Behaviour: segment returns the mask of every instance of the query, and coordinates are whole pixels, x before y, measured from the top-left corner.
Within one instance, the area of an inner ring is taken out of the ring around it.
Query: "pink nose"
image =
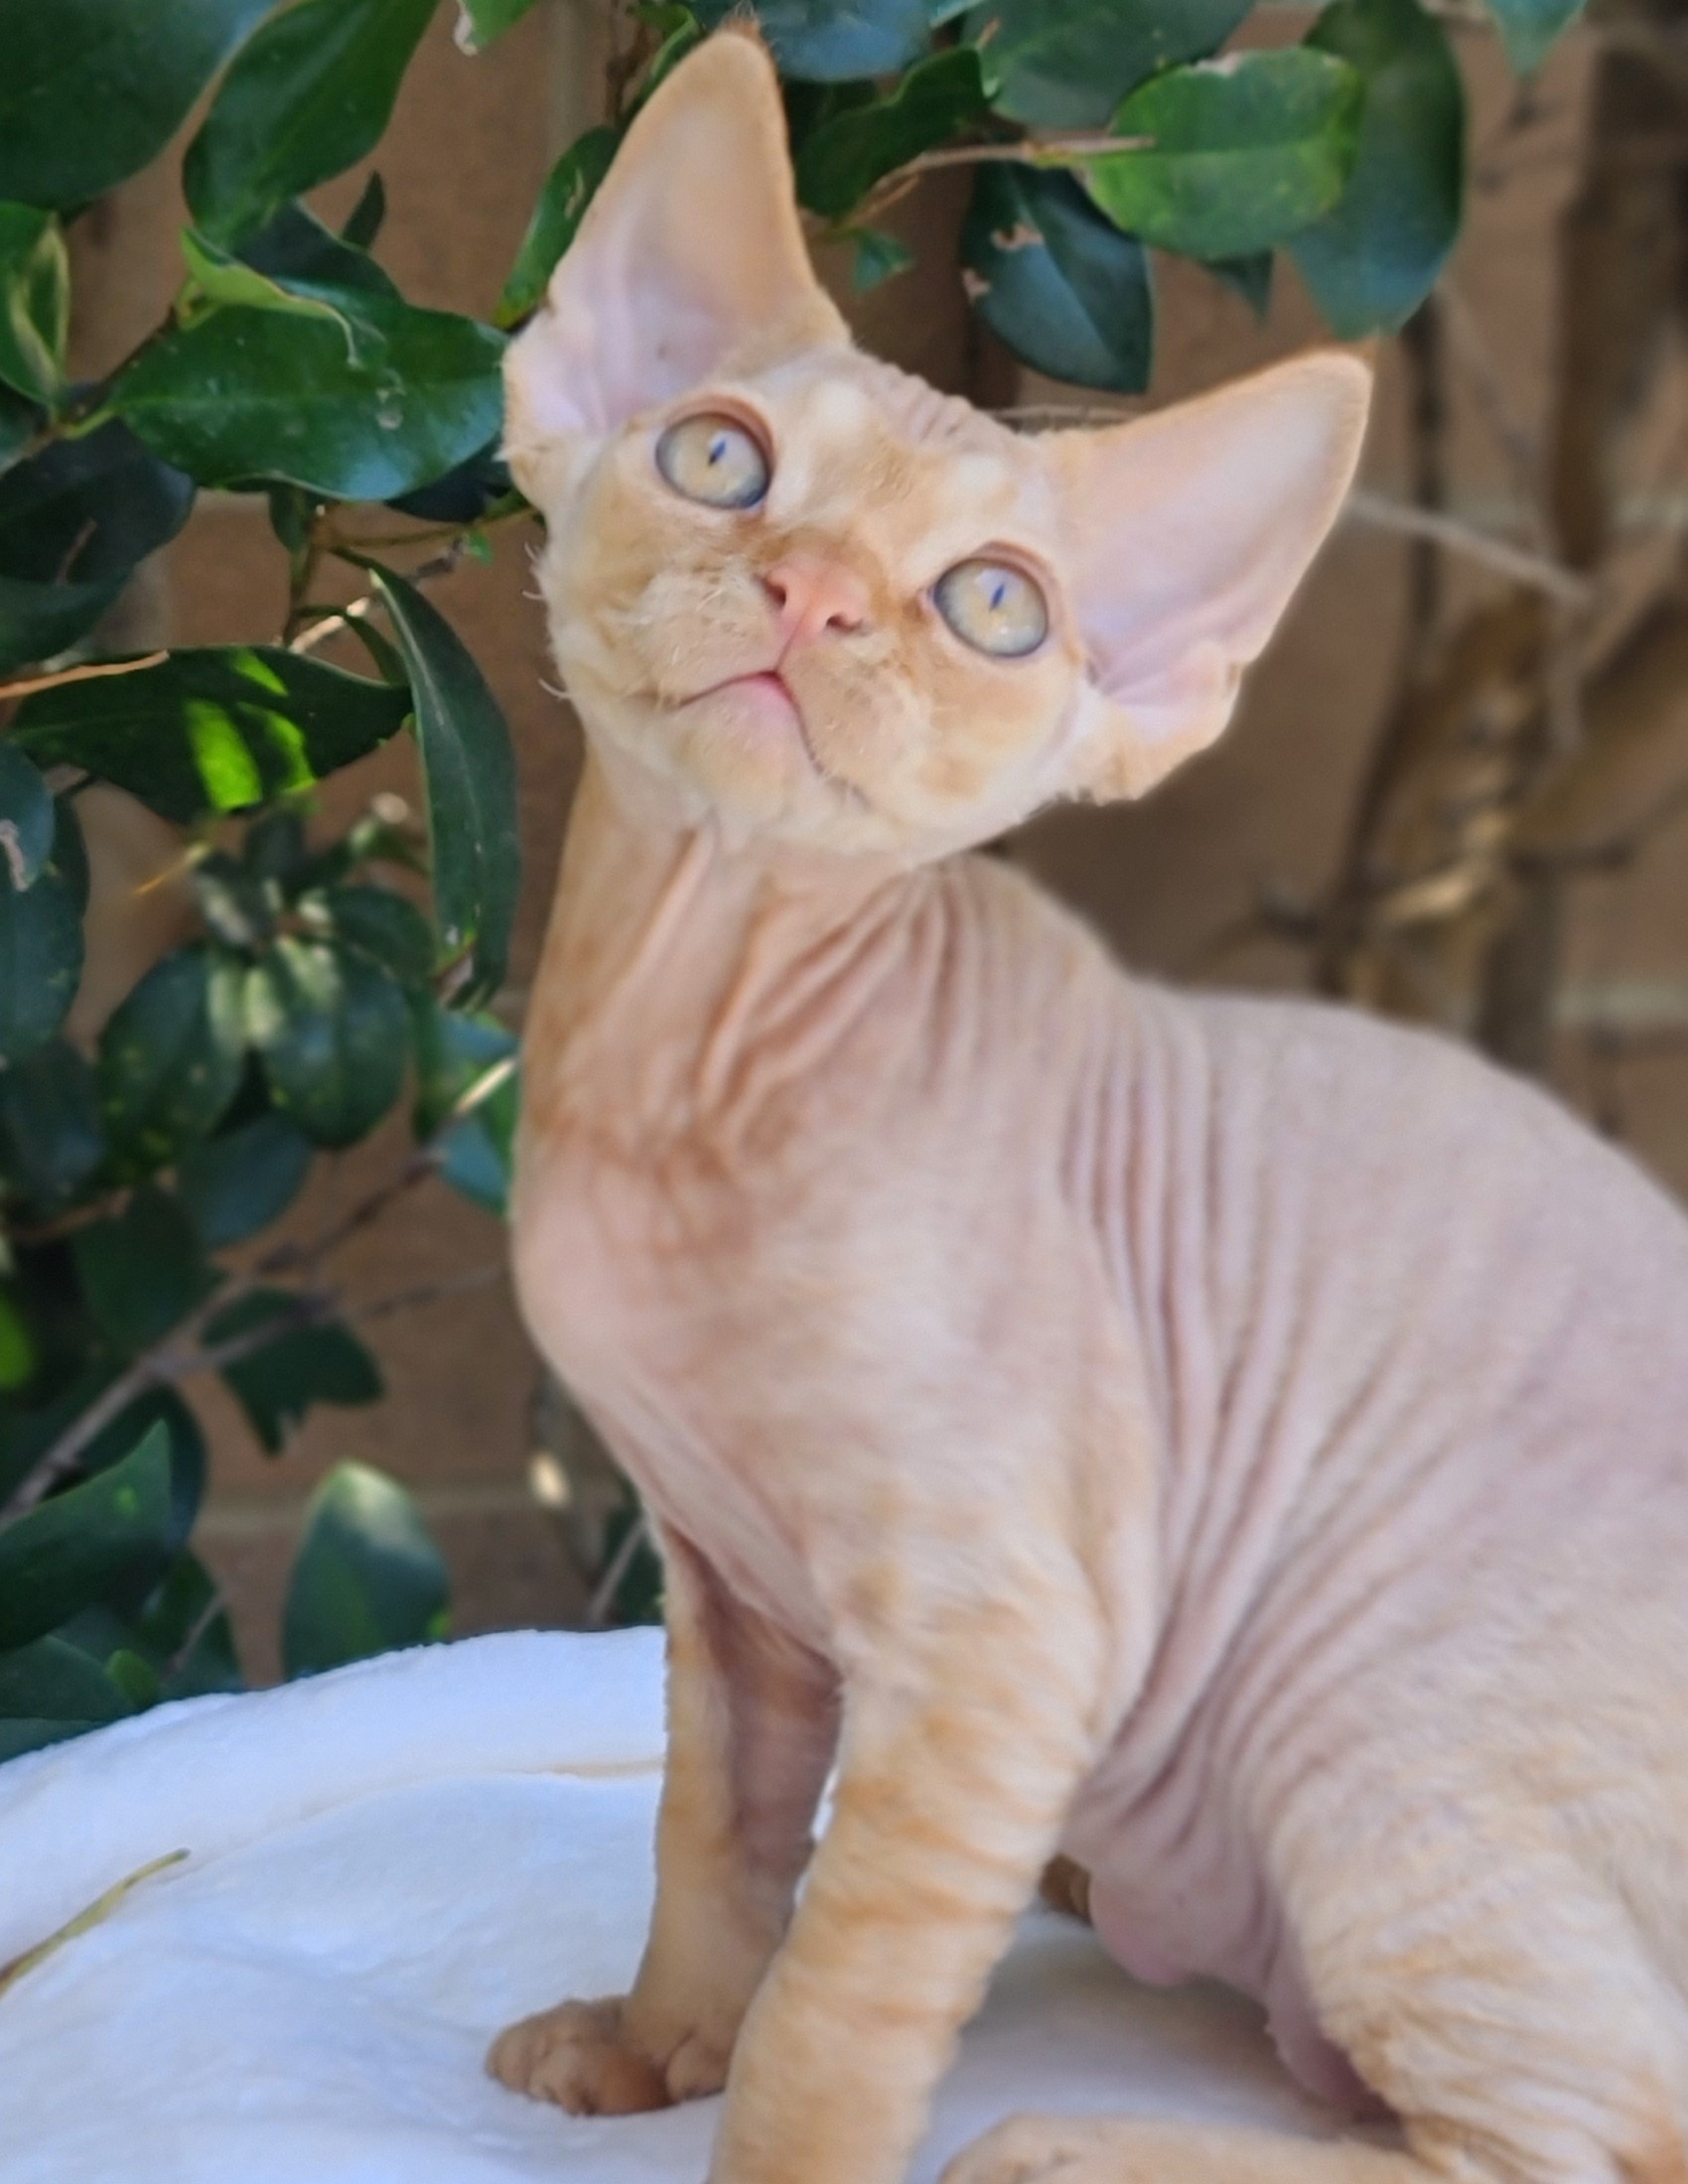
[[[863,627],[869,603],[865,584],[846,568],[835,562],[793,557],[763,573],[761,582],[778,614],[781,631],[788,645],[806,643],[830,630],[848,634]]]

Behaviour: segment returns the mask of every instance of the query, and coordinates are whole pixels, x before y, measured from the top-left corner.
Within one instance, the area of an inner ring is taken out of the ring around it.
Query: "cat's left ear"
[[[752,345],[765,357],[848,340],[843,321],[812,273],[801,233],[777,78],[767,50],[750,29],[730,28],[713,36],[677,66],[636,115],[550,285],[544,305],[505,354],[506,453],[519,483],[537,499],[554,461],[566,467],[583,437],[603,437],[644,409],[703,381],[731,354]]]
[[[1297,358],[1210,394],[1105,431],[1058,433],[1044,442],[1069,521],[1068,589],[1088,662],[1088,683],[1068,790],[1101,798],[1140,795],[1177,764],[1213,741],[1229,720],[1243,668],[1260,653],[1338,512],[1358,460],[1369,402],[1371,372],[1355,355],[1334,349]]]

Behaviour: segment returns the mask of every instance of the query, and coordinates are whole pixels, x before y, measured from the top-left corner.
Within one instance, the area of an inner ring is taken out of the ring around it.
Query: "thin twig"
[[[1443,513],[1392,500],[1364,489],[1350,492],[1344,512],[1351,519],[1403,536],[1429,540],[1570,605],[1582,606],[1593,596],[1589,582],[1561,564],[1507,542]]]
[[[632,1566],[638,1549],[649,1540],[648,1519],[641,1509],[624,1536],[599,1581],[586,1609],[586,1628],[602,1629],[614,1603],[616,1594]]]
[[[191,1853],[186,1849],[178,1849],[147,1863],[114,1884],[43,1942],[0,1968],[0,1995],[67,1944],[108,1918],[133,1889],[151,1877],[187,1859]]]
[[[162,650],[129,659],[92,662],[51,673],[0,684],[0,704],[53,688],[81,681],[133,673],[162,664],[169,656],[168,652]]]

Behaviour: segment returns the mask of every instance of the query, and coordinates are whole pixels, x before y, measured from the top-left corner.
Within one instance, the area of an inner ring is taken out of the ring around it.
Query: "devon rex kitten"
[[[950,2184],[1424,2184],[1428,2178],[1684,2184],[1688,2068],[1688,1223],[1630,1166],[1542,1098],[1439,1040],[1311,1006],[1178,996],[1124,977],[1087,933],[1003,864],[960,854],[1059,794],[1135,795],[1211,739],[1339,505],[1361,438],[1368,379],[1351,357],[1315,354],[1141,423],[1028,440],[856,350],[804,259],[774,72],[751,37],[721,34],[680,67],[642,111],[508,369],[510,461],[550,524],[542,578],[557,654],[591,747],[529,1026],[514,1231],[520,1293],[534,1331],[645,1494],[667,1557],[671,1732],[653,1932],[628,1999],[566,2003],[501,2035],[496,2076],[580,2112],[625,2112],[727,2088],[713,2184],[897,2184],[921,2133],[929,2095],[1046,1861],[1059,1849],[1090,1871],[1101,1938],[1142,1979],[1213,1974],[1261,1996],[1290,2067],[1332,2102],[1396,2112],[1398,2143],[1020,2118],[956,2160]],[[811,1859],[810,1823],[836,1757],[836,1802]]]

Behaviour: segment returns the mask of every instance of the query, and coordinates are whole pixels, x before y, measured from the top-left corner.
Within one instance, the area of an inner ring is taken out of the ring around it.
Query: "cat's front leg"
[[[657,1836],[657,1892],[650,1933],[634,1985],[626,1998],[566,2002],[510,2027],[493,2044],[488,2066],[502,2083],[580,2114],[630,2114],[720,2091],[746,2009],[785,1929],[795,1886],[810,1851],[813,1814],[837,1740],[837,1692],[831,1672],[732,1596],[715,1572],[682,1540],[663,1538],[668,1641],[668,1750]]]
[[[990,1600],[921,1602],[898,1629],[879,1634],[873,1659],[847,1669],[842,1755],[833,1811],[786,1938],[756,1997],[739,2042],[711,2173],[712,2184],[897,2184],[924,2128],[930,2096],[1055,1844],[1072,1796],[1098,1751],[1107,1649],[1094,1597],[1081,1586],[1020,1599],[1008,1578]]]

